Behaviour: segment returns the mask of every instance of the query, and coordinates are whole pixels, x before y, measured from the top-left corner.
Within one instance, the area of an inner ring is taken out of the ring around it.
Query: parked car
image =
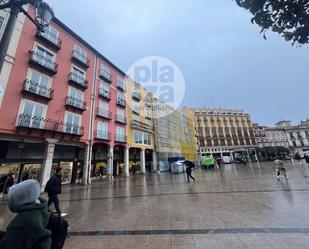
[[[202,159],[202,168],[206,169],[209,168],[215,168],[215,160],[213,156],[211,155],[207,155],[209,156],[203,156]]]
[[[228,156],[224,156],[222,157],[222,161],[224,164],[228,164],[232,163],[232,161],[230,157]]]

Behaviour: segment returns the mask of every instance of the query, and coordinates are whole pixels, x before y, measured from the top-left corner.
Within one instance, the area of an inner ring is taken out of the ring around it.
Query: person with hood
[[[192,175],[192,168],[196,167],[194,166],[196,165],[192,162],[188,160],[186,160],[187,161],[184,161],[185,166],[186,166],[187,182],[188,183],[190,183],[190,177],[195,183],[195,179]]]
[[[10,223],[4,236],[0,241],[0,249],[50,249],[52,241],[51,236],[51,231],[47,227],[49,222],[50,214],[46,201],[40,198],[40,184],[35,180],[27,180],[15,185],[10,188],[8,194],[8,204],[9,208],[12,212],[17,214]]]
[[[50,207],[53,202],[54,204],[54,206],[56,211],[59,216],[64,216],[68,215],[64,213],[62,215],[59,205],[59,200],[58,195],[61,194],[61,168],[57,168],[55,173],[49,180],[46,185],[45,190],[48,194],[49,199],[48,200],[48,207]]]

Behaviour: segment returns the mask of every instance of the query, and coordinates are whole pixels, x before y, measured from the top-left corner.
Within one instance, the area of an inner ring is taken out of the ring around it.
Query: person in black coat
[[[185,161],[184,162],[184,163],[186,166],[187,182],[188,183],[190,183],[190,177],[195,183],[195,179],[192,175],[192,170],[195,166],[196,165],[192,162],[187,160]]]
[[[53,202],[56,211],[59,216],[62,214],[59,205],[59,200],[58,195],[61,194],[61,168],[57,168],[56,171],[55,175],[52,176],[47,183],[44,191],[48,193],[49,200],[48,198],[48,206],[52,206],[51,205]]]

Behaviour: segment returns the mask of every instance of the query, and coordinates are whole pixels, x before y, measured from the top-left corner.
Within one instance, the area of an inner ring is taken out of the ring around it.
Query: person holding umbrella
[[[192,161],[186,160],[185,159],[184,163],[186,166],[187,182],[188,183],[190,183],[190,177],[195,183],[195,179],[192,175],[192,170],[195,166],[195,165]]]

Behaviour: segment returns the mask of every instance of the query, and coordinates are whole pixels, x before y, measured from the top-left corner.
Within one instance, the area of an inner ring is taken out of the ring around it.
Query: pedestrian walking
[[[195,179],[192,175],[192,170],[195,166],[196,165],[192,162],[188,160],[186,160],[185,162],[184,160],[185,167],[186,165],[187,182],[188,183],[190,183],[190,177],[195,183]]]
[[[277,155],[275,162],[274,161],[275,166],[275,170],[277,170],[277,179],[280,180],[280,175],[281,173],[285,176],[286,180],[288,179],[285,166],[284,167],[284,163]]]
[[[1,199],[4,199],[6,194],[8,194],[8,192],[10,188],[11,187],[13,186],[15,181],[14,177],[12,173],[11,173],[9,174],[8,174],[4,181],[2,193]]]
[[[48,207],[50,207],[52,203],[53,204],[58,215],[60,216],[64,216],[68,215],[65,213],[61,213],[61,211],[59,205],[59,199],[58,195],[61,194],[61,168],[57,168],[55,173],[56,174],[52,176],[47,183],[44,191],[48,193],[48,198],[49,196],[48,203]]]
[[[40,184],[35,180],[27,180],[10,187],[8,194],[8,204],[10,211],[17,214],[9,224],[3,238],[0,241],[0,249],[50,249],[52,241],[51,236],[51,232],[47,227],[49,222],[50,214],[48,210],[47,202],[39,197],[40,195]]]
[[[222,167],[221,166],[221,158],[217,158],[216,161],[218,168]]]

